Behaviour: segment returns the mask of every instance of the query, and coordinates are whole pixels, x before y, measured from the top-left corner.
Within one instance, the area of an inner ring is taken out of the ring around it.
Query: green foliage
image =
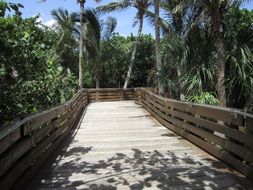
[[[216,99],[216,95],[213,94],[208,92],[202,92],[201,94],[187,97],[187,99],[186,100],[191,102],[203,104],[218,105],[219,105],[219,102],[217,98]]]
[[[167,96],[171,98],[179,98],[180,94],[180,80],[178,80],[179,69],[181,68],[181,60],[184,49],[184,42],[179,36],[178,38],[174,37],[167,36],[167,37],[162,39],[161,44],[161,49],[162,65],[161,70],[157,77],[159,77],[161,82],[162,82],[166,92],[167,92]]]
[[[140,43],[138,49],[137,47],[137,52],[136,57],[134,63],[134,69],[131,78],[129,87],[146,87],[153,86],[155,81],[155,46],[155,42],[151,35],[142,35],[140,39]],[[131,37],[131,42],[132,40],[136,41],[134,40],[136,39]]]
[[[101,83],[101,87],[119,87],[123,86],[125,73],[127,69],[128,59],[127,59],[131,52],[129,48],[130,46],[130,42],[124,37],[117,34],[116,34],[112,36],[110,40],[101,44],[102,48],[101,50],[102,70]]]
[[[171,1],[172,4],[164,4],[163,7],[168,14],[168,24],[170,31],[166,37],[162,39],[161,53],[163,58],[162,69],[159,76],[166,90],[166,95],[172,98],[179,98],[183,94],[188,101],[201,102],[212,104],[216,104],[216,100],[217,88],[216,89],[217,78],[216,71],[218,67],[217,63],[217,54],[214,35],[212,29],[204,16],[196,14],[202,8],[193,7],[198,5],[185,4],[183,9],[181,2]],[[253,11],[240,10],[239,5],[235,3],[230,7],[225,15],[223,26],[224,30],[227,55],[225,82],[228,106],[240,108],[249,107],[252,101],[253,77],[253,34],[252,28],[253,18]]]
[[[77,20],[78,21],[79,17],[77,13],[70,13],[66,10],[59,8],[60,9],[53,10],[51,11],[51,15],[52,15],[56,22],[56,26],[57,34],[59,39],[56,46],[56,52],[60,59],[60,63],[63,67],[65,72],[69,69],[74,73],[77,78],[78,76],[78,52],[77,50],[78,44],[76,39],[78,38],[78,29],[76,25]]]
[[[2,0],[0,0],[0,17],[4,17],[6,15],[6,11],[14,11],[15,13],[13,14],[21,16],[19,15],[23,14],[20,12],[20,8],[24,8],[22,4],[18,3],[19,4],[9,3],[8,3]]]
[[[101,54],[102,66],[102,70],[101,87],[121,87],[123,86],[129,62],[129,56],[130,58],[135,40],[135,37],[131,36],[125,37],[116,34],[111,37],[110,40],[102,43],[102,50]],[[155,50],[154,43],[154,39],[149,35],[142,35],[140,44],[137,50],[136,58],[134,64],[135,69],[133,71],[131,78],[131,82],[129,87],[146,86],[151,86],[154,81],[155,66],[154,68],[155,61],[154,48]]]
[[[4,17],[0,17],[0,61],[0,100],[1,98],[0,107],[1,124],[6,121],[19,117],[21,118],[28,114],[33,113],[63,102],[71,98],[76,88],[76,80],[72,73],[68,72],[65,72],[60,64],[59,57],[56,53],[55,48],[58,36],[54,31],[47,29],[42,29],[37,21],[37,17],[32,18],[22,19],[19,14],[15,14],[12,16]]]
[[[227,27],[226,39],[228,51],[228,57],[226,66],[227,70],[226,75],[226,85],[228,94],[229,106],[243,108],[246,103],[246,107],[252,99],[253,85],[253,30],[252,26],[253,20],[253,11],[244,10],[240,10],[238,6],[231,7],[226,17]]]
[[[43,26],[37,21],[38,17],[23,19],[20,10],[23,6],[19,4],[6,3],[0,0],[0,100],[0,110],[1,124],[14,118],[21,118],[27,115],[64,102],[70,99],[77,90],[78,62],[78,41],[80,33],[79,17],[78,13],[70,13],[66,10],[59,9],[51,12],[57,22],[57,27],[53,30]],[[218,105],[216,85],[217,81],[216,71],[217,67],[217,54],[213,32],[202,13],[204,7],[200,4],[193,4],[189,1],[172,1],[162,4],[166,16],[161,20],[165,34],[161,41],[162,70],[156,75],[155,62],[155,41],[151,35],[142,35],[137,51],[129,87],[153,86],[158,76],[164,87],[166,96],[179,99],[184,96],[187,101],[214,105]],[[90,88],[95,87],[96,80],[100,79],[100,87],[122,87],[124,83],[126,74],[136,38],[132,36],[124,37],[114,32],[117,24],[116,19],[111,17],[105,22],[101,21],[94,10],[88,9],[86,13],[87,25],[86,36],[83,40],[87,51],[84,60],[84,86]],[[233,4],[225,15],[223,24],[227,54],[225,80],[228,106],[240,108],[250,107],[253,101],[253,30],[252,26],[253,20],[253,11],[240,10],[238,4]],[[147,17],[152,22],[152,15],[150,11]],[[9,11],[10,15],[6,16]]]

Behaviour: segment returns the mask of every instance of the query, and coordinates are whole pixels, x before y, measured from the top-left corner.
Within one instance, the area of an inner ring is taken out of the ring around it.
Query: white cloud
[[[56,21],[52,19],[44,22],[41,23],[44,25],[48,27],[53,29],[53,27],[54,29],[56,25]]]
[[[33,17],[38,16],[39,16],[37,19],[38,24],[39,22],[39,27],[44,28],[45,26],[51,28],[51,29],[55,29],[56,25],[57,25],[55,20],[54,19],[46,20],[44,16],[42,16],[44,15],[40,13],[38,14],[33,16]]]

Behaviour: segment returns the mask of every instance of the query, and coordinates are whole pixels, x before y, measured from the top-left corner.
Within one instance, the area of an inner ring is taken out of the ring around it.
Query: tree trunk
[[[100,87],[100,79],[101,75],[100,77],[101,73],[101,70],[100,72],[101,66],[100,64],[101,60],[100,58],[96,60],[96,75],[95,73],[96,77],[96,89],[99,89]]]
[[[124,87],[124,89],[127,88],[129,83],[133,67],[134,61],[135,58],[138,45],[139,45],[140,39],[141,34],[143,25],[143,15],[141,15],[139,19],[139,23],[140,22],[137,35],[136,40],[132,54],[130,62],[128,69],[127,75],[125,81],[123,89]]]
[[[82,69],[84,62],[84,35],[83,37],[84,33],[84,6],[85,0],[79,0],[80,6],[80,33],[79,50],[79,87],[80,89],[83,88],[83,69]]]
[[[216,86],[218,94],[218,98],[221,106],[226,106],[226,100],[225,83],[224,85],[225,77],[225,72],[226,54],[225,45],[224,40],[221,34],[216,37],[217,49],[217,59],[218,57],[217,64],[218,64],[217,69],[217,84]]]
[[[222,24],[223,16],[223,12],[221,9],[220,11],[212,15],[212,28],[214,36],[216,41],[217,55],[217,72],[216,70],[217,80],[216,89],[218,94],[218,98],[221,106],[226,106],[226,100],[225,83],[224,85],[225,77],[225,72],[226,54],[225,43],[224,41]]]
[[[158,90],[159,94],[163,93],[163,88],[161,82],[159,78],[159,76],[161,69],[161,62],[160,45],[160,31],[159,14],[159,6],[160,8],[159,0],[154,0],[154,4],[155,22],[155,36],[156,52],[156,58],[157,74],[157,82]]]
[[[179,85],[180,90],[179,88],[180,93],[180,97],[179,97],[181,101],[184,101],[185,99],[185,95],[183,89],[183,85],[181,82]],[[177,74],[178,80],[180,80],[182,75],[182,70],[180,64],[177,68]]]
[[[96,89],[99,89],[100,87],[100,82],[97,78],[96,80]]]

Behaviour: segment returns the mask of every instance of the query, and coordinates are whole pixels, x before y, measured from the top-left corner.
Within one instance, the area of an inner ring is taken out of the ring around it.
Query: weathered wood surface
[[[126,89],[118,88],[106,88],[102,89],[88,89],[88,92],[89,102],[93,102],[110,101],[116,101],[129,100],[133,100],[135,97],[135,89],[133,88]]]
[[[64,138],[78,119],[78,116],[83,109],[88,103],[87,92],[83,89],[78,92],[71,100],[61,105],[45,111],[32,115],[17,123],[5,128],[1,129],[0,134],[0,189],[6,190],[11,188],[14,189],[22,189],[22,185],[25,185],[25,177],[28,181],[36,171],[50,155],[57,146]]]
[[[252,180],[253,180],[253,136],[252,132],[253,124],[253,115],[241,111],[236,109],[218,107],[198,104],[194,104],[187,102],[183,102],[170,99],[166,99],[146,90],[140,90],[136,93],[138,97],[138,102],[142,105],[161,123],[165,126],[208,152],[216,157],[229,164]]]
[[[65,140],[61,147],[55,153],[48,162],[38,173],[27,189],[37,190],[40,189],[69,189],[98,190],[131,189],[129,190],[150,189],[165,189],[163,190],[173,189],[251,189],[250,183],[245,177],[240,174],[181,137],[164,127],[153,118],[145,109],[131,101],[121,101],[119,102],[102,102],[89,104],[85,115],[79,128],[75,129]]]

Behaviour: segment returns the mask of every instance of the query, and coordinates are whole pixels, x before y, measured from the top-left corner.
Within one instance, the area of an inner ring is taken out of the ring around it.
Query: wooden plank
[[[6,146],[8,147],[9,146],[15,142],[21,136],[20,131],[21,130],[17,128],[19,128],[23,125],[27,125],[27,123],[29,120],[33,120],[34,117],[44,117],[40,115],[42,115],[45,113],[52,112],[56,111],[56,112],[61,110],[64,105],[68,107],[81,93],[85,92],[85,90],[83,89],[79,91],[78,92],[78,93],[73,96],[73,98],[62,105],[61,105],[45,111],[37,113],[27,117],[21,121],[18,122],[13,124],[12,125],[0,130],[0,142],[2,142],[6,137],[10,135],[10,139],[13,139],[11,140],[6,140],[5,142],[9,141],[8,142],[12,141],[13,142]],[[0,154],[5,150],[7,150],[3,147],[6,147],[3,142],[0,150]],[[24,129],[24,131],[25,131],[23,135],[25,135],[29,133]],[[15,134],[12,138],[11,135],[12,137],[11,133],[14,132]],[[44,121],[40,121],[40,122],[44,123]],[[19,136],[18,134],[19,132]]]
[[[16,146],[7,153],[5,155],[1,156],[1,160],[0,161],[1,165],[0,172],[0,177],[3,176],[8,169],[22,156],[28,151],[32,148],[31,140],[30,138],[22,141]]]
[[[99,94],[97,95],[90,95],[91,100],[92,99],[94,99],[99,98],[97,99],[104,98],[113,98],[116,97],[114,98],[128,97],[132,97],[135,95],[131,94],[133,95],[129,94]]]
[[[122,92],[118,92],[116,93],[101,93],[89,94],[89,97],[95,98],[96,97],[113,96],[120,96],[127,95],[131,96],[135,95],[133,93],[131,94],[125,94]]]
[[[145,91],[146,95],[147,96],[151,98],[151,99],[155,101],[161,105],[165,105],[165,103],[166,99],[162,97],[158,96],[160,97],[154,95],[154,93],[147,91]]]
[[[164,108],[152,99],[152,97],[149,92],[149,96],[147,96],[147,100],[157,108],[171,115],[176,116],[183,119],[201,126],[211,130],[217,131],[226,135],[227,136],[232,138],[240,142],[241,142],[245,143],[246,147],[248,145],[253,148],[253,140],[252,136],[244,133],[240,131],[232,129],[226,126],[214,123],[210,121],[202,119],[198,117],[195,117],[185,113],[186,112],[181,112],[176,110],[172,110],[168,109],[171,107],[166,106],[167,109]],[[236,154],[251,162],[252,162],[252,152],[249,151],[244,147],[233,143],[232,147],[229,147],[235,150]],[[173,120],[170,117],[169,121]],[[223,147],[225,146],[223,142]],[[167,102],[166,100],[166,104],[167,106]],[[230,145],[225,145],[228,146]]]
[[[0,155],[5,151],[13,144],[21,137],[21,133],[20,128],[16,128],[13,130],[5,136],[2,139],[1,137],[0,144]]]
[[[244,133],[238,130],[230,128],[230,127],[216,123],[209,121],[199,117],[195,117],[191,115],[187,114],[174,110],[169,110],[168,108],[167,113],[181,118],[182,118],[186,121],[190,122],[210,130],[216,131],[223,134],[228,137],[236,140],[243,143],[248,146],[253,148],[253,140],[252,135]]]
[[[243,126],[244,119],[243,119],[245,114],[235,109],[219,107],[217,106],[211,106],[202,104],[198,104],[186,102],[179,101],[170,99],[166,99],[167,103],[168,106],[185,112],[189,112],[193,114],[201,115],[206,117],[214,119],[218,121],[222,121],[230,123],[236,125]],[[162,101],[164,98],[149,92],[145,92],[151,95],[158,100],[160,99]]]
[[[99,94],[95,96],[97,97],[95,98],[99,98],[97,99],[102,98],[108,98],[106,97],[110,98],[111,97],[112,98],[117,97],[115,98],[120,97],[122,96],[119,94],[109,94],[111,95],[103,94]]]
[[[125,89],[121,88],[102,88],[98,89],[88,89],[88,93],[97,92],[119,92],[123,91],[130,92],[134,92],[134,89],[132,88]]]
[[[253,117],[251,117],[247,116],[246,119],[246,129],[247,133],[251,134],[252,136],[253,132]]]
[[[217,149],[212,145],[192,135],[188,132],[173,125],[160,116],[160,114],[157,114],[155,111],[151,110],[147,102],[145,102],[144,107],[160,122],[171,130],[182,136],[188,140],[192,142],[203,149],[209,153],[222,160],[229,164],[234,168],[250,178],[251,179],[252,179],[253,167],[244,164],[239,160],[234,157],[228,153],[225,152]],[[232,143],[228,141],[227,141],[228,144]],[[228,148],[230,147],[225,147]]]
[[[100,101],[113,101],[126,100],[130,100],[135,99],[135,89],[89,89],[88,91],[88,95],[89,99],[91,102]]]
[[[66,110],[66,106],[64,105],[57,108],[54,108],[50,110],[37,114],[39,115],[34,116],[26,122],[23,126],[23,131],[24,135],[26,135],[30,133],[35,130],[36,130],[42,125],[43,125],[49,121],[55,118],[60,114]]]
[[[246,186],[240,186],[240,181],[248,181],[242,176],[229,167],[169,130],[161,130],[162,125],[151,117],[141,117],[149,114],[139,106],[134,104],[133,101],[120,101],[118,102],[107,102],[90,104],[80,126],[68,140],[64,143],[62,147],[41,170],[34,180],[28,188],[33,190],[42,189],[92,189],[130,189],[157,188],[168,189],[187,188],[191,189],[234,188],[246,188]],[[198,138],[186,131],[175,128],[189,137]],[[141,184],[141,186],[134,186],[134,184]],[[168,121],[164,122],[169,125]]]
[[[123,91],[120,91],[116,92],[102,92],[90,93],[90,96],[96,96],[97,93],[99,96],[110,96],[110,95],[114,96],[115,95],[122,96],[123,94],[128,95],[132,95],[135,93],[133,92],[127,92]]]
[[[72,127],[71,125],[67,130],[63,132],[63,133],[51,146],[47,151],[47,152],[43,154],[33,167],[30,168],[26,173],[22,175],[22,178],[18,178],[17,182],[16,182],[12,188],[17,190],[26,188],[27,184],[27,182],[29,182],[37,172],[47,160],[50,155],[52,155],[52,154],[56,149],[69,133]]]
[[[147,103],[151,108],[155,112],[162,118],[173,123],[177,126],[181,126],[178,128],[182,128],[183,130],[187,130],[205,139],[210,142],[208,143],[212,142],[218,145],[227,150],[232,152],[241,157],[245,160],[248,161],[253,162],[253,153],[249,150],[243,146],[239,145],[228,140],[217,136],[212,133],[206,131],[202,129],[187,123],[185,123],[185,122],[172,117],[165,114],[159,110],[155,107],[151,105],[147,102]]]
[[[31,163],[44,154],[45,151],[49,149],[52,145],[52,144],[58,137],[64,133],[68,133],[69,130],[65,130],[71,127],[69,126],[74,123],[73,122],[73,121],[76,117],[74,116],[65,123],[55,131],[49,136],[38,146],[29,154],[22,158],[22,160],[18,162],[14,165],[12,170],[11,170],[5,175],[4,176],[2,180],[0,180],[0,186],[5,188],[8,189],[12,186],[15,182],[23,173],[26,169],[30,167]]]
[[[0,176],[3,176],[0,180],[0,184],[4,184],[4,186],[0,185],[2,187],[6,187],[7,189],[12,186],[15,181],[30,165],[37,158],[43,153],[45,148],[47,149],[58,136],[67,129],[69,125],[73,122],[77,115],[75,112],[79,113],[79,111],[83,106],[87,104],[87,97],[85,98],[82,97],[83,90],[81,90],[70,101],[65,104],[43,112],[30,116],[20,123],[18,127],[13,130],[9,133],[6,133],[1,139],[4,144],[8,144],[8,146],[3,146],[2,152],[6,150],[6,153],[0,155],[0,162],[3,167],[0,168]],[[23,135],[31,134],[32,131],[37,130],[31,136],[23,137],[24,139],[14,146],[7,150],[11,145],[9,139],[16,139],[8,137],[13,136],[16,138],[20,138],[20,128],[19,126],[23,126]],[[71,116],[68,114],[72,111],[72,117],[67,122],[61,121],[68,118]],[[51,122],[53,124],[40,127],[46,123]],[[59,123],[63,122],[61,127],[57,127],[57,123],[61,124]],[[59,114],[63,117],[56,118]],[[43,140],[43,144],[39,142]],[[17,136],[17,131],[19,132]],[[72,110],[69,109],[72,107]],[[9,181],[12,180],[12,182]],[[8,183],[5,182],[8,181]]]
[[[144,107],[160,122],[165,126],[171,130],[182,136],[186,139],[192,142],[206,151],[218,158],[228,163],[236,169],[245,175],[247,175],[252,174],[253,170],[253,167],[248,166],[243,164],[242,162],[238,160],[234,157],[227,153],[217,149],[212,145],[192,135],[188,132],[182,129],[178,128],[170,123],[169,123],[159,115],[155,112],[152,110],[151,110],[149,106],[144,104]]]
[[[162,112],[166,112],[165,103],[165,101],[163,105],[161,105],[161,104],[156,102],[149,96],[147,96],[146,99],[146,101],[150,103],[158,109],[162,111]]]
[[[24,139],[14,147],[6,154],[1,156],[0,162],[2,166],[0,169],[0,178],[13,164],[27,152],[34,147],[44,138],[48,136],[51,131],[56,130],[56,125],[53,123],[46,126],[39,131],[25,139]],[[57,119],[56,121],[53,122],[57,122]],[[59,117],[58,121],[60,119]]]

